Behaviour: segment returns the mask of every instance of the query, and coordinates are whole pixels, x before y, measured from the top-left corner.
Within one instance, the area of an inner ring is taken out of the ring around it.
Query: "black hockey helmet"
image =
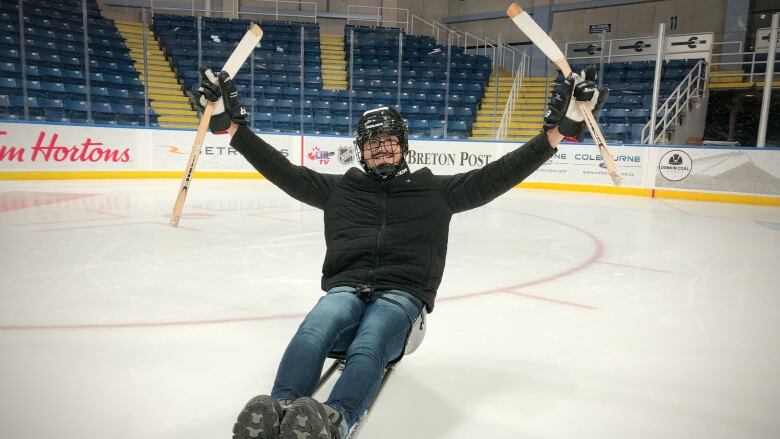
[[[383,180],[394,176],[405,166],[405,157],[408,152],[408,127],[402,115],[395,109],[388,107],[383,107],[366,111],[358,122],[354,132],[355,138],[354,142],[355,152],[361,165],[367,174],[374,178]],[[402,155],[399,164],[382,164],[375,168],[369,168],[363,156],[363,148],[366,143],[380,135],[393,135],[398,137]]]

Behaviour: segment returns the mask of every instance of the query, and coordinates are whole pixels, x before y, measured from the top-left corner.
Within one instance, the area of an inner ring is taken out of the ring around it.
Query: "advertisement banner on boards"
[[[303,140],[302,165],[319,172],[335,174],[343,174],[351,167],[361,167],[355,156],[352,138],[346,137],[325,137],[305,136]]]
[[[10,123],[0,125],[0,170],[16,171],[20,170],[128,170],[149,169],[151,165],[148,151],[138,147],[146,136],[139,130],[116,129],[78,126]]]
[[[191,130],[140,129],[17,123],[1,123],[0,128],[0,171],[183,171],[196,133]],[[774,149],[663,147],[655,147],[611,145],[613,157],[624,178],[623,187],[660,188],[778,196],[780,192],[780,151]],[[522,143],[412,140],[407,158],[412,171],[428,166],[434,174],[449,175],[481,168],[497,160],[507,153],[521,147]],[[303,165],[320,172],[342,174],[352,166],[359,167],[350,137],[320,137],[261,133],[261,137],[295,165]],[[560,146],[556,154],[529,177],[527,181],[571,184],[612,185],[601,157],[593,144],[565,144]],[[255,169],[229,145],[229,137],[208,134],[196,170],[205,171],[251,172]]]
[[[128,128],[11,123],[0,125],[0,171],[112,171],[131,170],[154,171],[184,171],[196,134],[194,130],[136,129]],[[253,167],[236,151],[230,145],[229,135],[215,135],[208,133],[205,138],[198,161],[197,171],[254,171]],[[262,134],[265,140],[294,163],[300,163],[300,136]]]
[[[429,168],[434,174],[445,175],[451,175],[480,168],[498,159],[507,152],[521,145],[514,143],[488,142],[463,142],[433,141],[415,140],[410,142],[410,149],[407,160],[412,171],[425,167]]]
[[[601,155],[593,144],[560,144],[557,153],[526,180],[526,181],[603,185],[611,185],[612,183]],[[614,160],[620,172],[624,179],[622,185],[626,187],[643,187],[648,164],[646,148],[619,146],[611,145],[610,149]]]
[[[659,188],[712,191],[761,195],[780,195],[780,155],[778,151],[766,150],[683,148],[652,148],[653,152],[652,160],[655,168],[655,187]]]
[[[184,170],[197,132],[194,131],[160,130],[148,130],[149,134],[148,144],[152,157],[153,170]],[[215,135],[208,133],[205,138],[198,161],[197,170],[202,171],[252,171],[255,169],[235,149],[230,146],[230,135]],[[300,162],[300,136],[269,134],[263,133],[262,138],[296,165]]]

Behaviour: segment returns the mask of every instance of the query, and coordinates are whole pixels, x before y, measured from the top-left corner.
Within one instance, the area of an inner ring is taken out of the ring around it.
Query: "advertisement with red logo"
[[[180,171],[185,168],[196,134],[195,130],[141,129],[13,123],[0,124],[0,171],[82,171],[105,170]],[[230,136],[208,134],[204,141],[196,168],[200,171],[255,171],[252,167],[230,144]],[[263,135],[263,139],[294,163],[300,163],[300,136]]]
[[[327,173],[342,174],[347,171],[350,167],[360,167],[360,164],[355,160],[353,142],[352,138],[344,137],[323,137],[305,136],[303,144],[303,165],[317,171]]]
[[[102,170],[147,169],[149,165],[148,157],[139,155],[135,130],[123,130],[102,128],[28,124],[1,124],[0,129],[0,170]]]

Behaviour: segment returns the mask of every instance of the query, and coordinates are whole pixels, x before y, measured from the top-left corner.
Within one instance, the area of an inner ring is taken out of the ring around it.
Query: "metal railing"
[[[657,111],[657,119],[654,128],[651,120],[642,128],[641,135],[641,143],[646,144],[654,144],[665,137],[669,128],[687,108],[688,103],[694,98],[702,97],[706,91],[707,75],[707,65],[704,60],[700,60],[685,77]]]
[[[517,70],[514,76],[512,88],[509,95],[500,124],[497,130],[495,140],[505,140],[507,137],[507,132],[512,122],[516,99],[519,94],[522,87],[523,78],[530,69],[530,59],[524,51]]]
[[[517,70],[521,57],[522,52],[502,42],[485,37],[480,37],[470,32],[453,27],[448,27],[441,23],[435,21],[429,21],[412,14],[408,30],[410,34],[431,36],[439,44],[446,44],[449,40],[454,46],[463,47],[465,53],[487,56],[491,58],[493,64],[502,66],[513,72]]]
[[[347,24],[352,24],[355,22],[368,22],[373,23],[377,26],[382,26],[391,25],[391,27],[398,27],[405,30],[409,30],[410,17],[410,13],[409,9],[401,8],[384,7],[376,6],[352,5],[347,5],[347,15],[346,20]],[[395,19],[390,18],[395,10]],[[359,10],[368,11],[360,13]],[[402,20],[401,16],[405,16]]]
[[[444,39],[446,42],[446,34],[452,30],[441,24],[435,21],[428,21],[416,15],[412,15],[410,21],[408,32],[413,35],[423,35],[432,37],[437,44],[442,44],[442,39],[441,34],[444,33]],[[415,27],[416,22],[420,22]],[[430,34],[426,33],[430,30]],[[416,29],[417,33],[414,33]]]
[[[187,12],[192,16],[206,16],[210,17],[213,14],[222,14],[225,19],[224,14],[230,14],[232,18],[239,18],[243,15],[258,16],[270,16],[277,20],[281,17],[289,17],[298,19],[305,18],[310,18],[317,22],[318,9],[317,3],[309,1],[293,0],[257,0],[255,1],[269,3],[273,5],[265,8],[241,9],[228,11],[224,10],[203,9],[195,8],[194,5],[190,8],[185,8],[162,6],[155,6],[154,0],[150,1],[150,10],[152,17],[156,13],[167,13],[172,12],[175,14],[182,15]],[[286,4],[298,6],[290,8],[280,7],[280,4]],[[304,8],[310,8],[311,10],[304,10]]]
[[[765,55],[769,52],[764,50],[749,52],[740,51],[736,52],[731,52],[713,53],[710,65],[710,71],[709,75],[710,79],[717,78],[733,78],[737,82],[756,82],[757,79],[763,79],[767,65],[767,60],[757,60],[756,55]],[[741,61],[723,61],[729,57],[743,58]],[[760,72],[756,72],[756,67],[762,65],[766,68]],[[720,62],[713,62],[717,58]],[[775,75],[780,74],[780,72],[774,72]],[[780,54],[780,51],[775,52]]]

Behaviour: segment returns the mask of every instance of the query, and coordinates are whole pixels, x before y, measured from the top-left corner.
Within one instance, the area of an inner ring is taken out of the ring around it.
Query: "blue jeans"
[[[352,428],[377,395],[387,364],[402,355],[411,326],[419,315],[423,305],[421,301],[410,294],[395,290],[383,291],[370,298],[364,299],[355,294],[355,289],[351,287],[335,287],[322,297],[306,317],[285,351],[278,370],[271,396],[277,399],[292,399],[312,395],[320,377],[327,354],[332,351],[346,352],[346,365],[326,403],[340,411],[346,421],[342,428]]]

